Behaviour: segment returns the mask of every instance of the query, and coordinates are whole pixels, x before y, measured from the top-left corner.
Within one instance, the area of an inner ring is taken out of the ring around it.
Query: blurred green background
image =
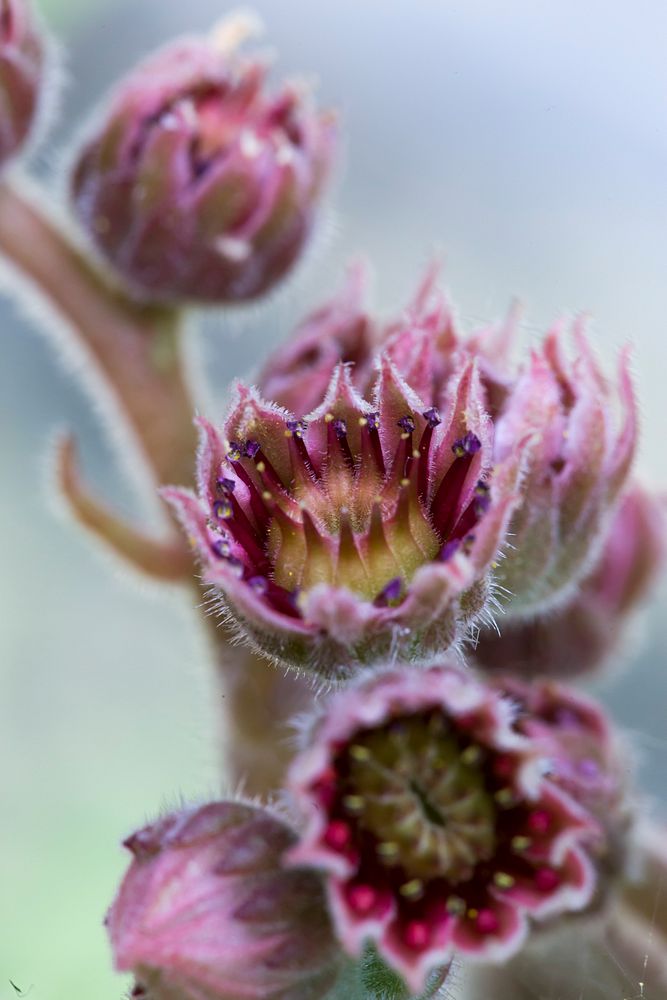
[[[667,366],[667,70],[664,58],[667,10],[663,2],[534,4],[533,0],[458,3],[428,0],[258,0],[281,71],[319,75],[323,100],[342,108],[347,148],[326,236],[296,282],[269,305],[236,317],[207,316],[200,349],[214,383],[213,416],[220,412],[228,378],[246,371],[307,307],[337,282],[344,261],[361,249],[377,264],[376,299],[383,310],[403,302],[435,245],[446,253],[446,279],[466,323],[474,324],[500,315],[514,294],[526,301],[525,336],[532,338],[563,309],[592,311],[601,351],[610,363],[619,344],[632,340],[643,404],[642,472],[652,484],[667,484],[664,401]],[[218,696],[206,667],[192,617],[180,599],[120,578],[52,508],[46,457],[53,427],[76,427],[88,475],[100,491],[129,514],[138,514],[132,493],[124,488],[103,434],[78,386],[35,332],[35,324],[3,303],[0,378],[0,449],[4,461],[0,502],[0,772],[0,1000],[13,1000],[9,978],[36,1000],[118,999],[125,985],[112,975],[101,920],[126,862],[118,842],[127,832],[182,796],[210,797],[220,788],[215,734]],[[226,11],[212,0],[42,0],[41,7],[66,47],[67,82],[59,122],[33,165],[41,175],[55,173],[77,124],[116,77],[149,48],[181,30],[204,29]],[[663,586],[627,659],[634,667],[604,684],[604,696],[635,738],[644,784],[659,811],[666,796],[667,630]]]

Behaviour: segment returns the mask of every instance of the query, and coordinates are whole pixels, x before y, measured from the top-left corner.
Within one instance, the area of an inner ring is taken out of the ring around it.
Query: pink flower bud
[[[105,113],[79,157],[71,180],[75,212],[97,248],[139,297],[160,301],[240,302],[261,296],[286,275],[296,261],[311,230],[317,203],[332,155],[334,132],[332,117],[315,111],[302,87],[290,83],[274,96],[265,92],[266,63],[258,59],[244,59],[228,45],[217,44],[219,37],[181,39],[151,56],[118,86]]]
[[[172,488],[164,494],[174,503],[203,563],[206,580],[222,591],[230,618],[258,649],[283,665],[299,667],[329,678],[347,676],[360,665],[376,662],[394,653],[412,661],[427,661],[453,643],[485,606],[492,562],[503,542],[506,523],[518,498],[515,489],[520,473],[522,442],[517,441],[513,456],[491,474],[493,428],[482,404],[482,391],[476,364],[463,356],[442,392],[439,406],[417,394],[385,353],[380,358],[371,403],[357,393],[348,366],[336,366],[324,398],[305,420],[263,401],[255,391],[239,384],[232,410],[221,433],[203,420],[198,472],[199,497]]]
[[[595,872],[587,849],[599,836],[598,824],[566,791],[546,775],[542,745],[517,731],[513,704],[457,666],[448,664],[423,670],[395,668],[349,688],[330,699],[323,717],[314,722],[306,749],[294,760],[288,785],[308,824],[300,843],[288,856],[297,865],[310,865],[326,872],[330,904],[341,943],[353,955],[372,939],[382,958],[402,975],[413,992],[421,990],[431,969],[448,964],[455,955],[501,963],[519,951],[529,930],[529,917],[541,920],[586,907],[595,888]]]
[[[628,626],[664,567],[667,536],[664,500],[636,486],[623,500],[608,531],[602,556],[592,573],[583,581],[577,594],[566,606],[544,617],[529,621],[500,619],[500,633],[490,629],[481,631],[474,653],[475,663],[487,670],[510,672],[530,678],[542,675],[564,679],[584,674],[604,665],[622,649]]]
[[[498,569],[498,580],[511,597],[506,610],[510,615],[529,616],[566,603],[599,556],[619,495],[627,482],[637,444],[637,411],[626,355],[622,356],[617,387],[610,385],[600,370],[580,323],[574,330],[577,359],[572,362],[566,357],[559,330],[549,334],[518,381],[497,423],[496,457],[500,460],[512,453],[518,436],[533,435],[532,455],[523,484],[523,502],[514,515],[510,530],[512,543]]]
[[[44,45],[42,35],[35,24],[28,0],[0,0],[0,168],[24,146],[34,124],[41,94],[44,63]]]
[[[282,869],[282,855],[296,840],[291,830],[266,810],[235,802],[219,802],[170,815],[132,835],[125,843],[134,857],[106,921],[117,970],[133,972],[137,981],[132,997],[160,1000],[317,1000],[326,995],[338,973],[338,953],[330,926],[320,880],[310,872]]]
[[[266,361],[257,380],[257,386],[264,397],[286,408],[299,419],[317,407],[326,393],[332,373],[338,363],[354,364],[353,377],[355,386],[363,388],[372,378],[372,363],[375,352],[374,325],[364,309],[366,274],[362,263],[355,263],[349,269],[345,285],[335,298],[305,318],[286,342],[278,347]]]

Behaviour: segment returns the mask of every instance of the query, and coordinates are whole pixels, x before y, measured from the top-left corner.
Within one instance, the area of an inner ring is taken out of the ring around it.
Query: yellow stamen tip
[[[419,879],[413,879],[401,885],[399,891],[404,898],[411,899],[417,899],[422,895],[424,886],[422,881]]]

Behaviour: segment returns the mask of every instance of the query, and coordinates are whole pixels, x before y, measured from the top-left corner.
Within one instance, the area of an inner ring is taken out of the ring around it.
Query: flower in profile
[[[96,247],[139,297],[157,301],[189,300],[232,303],[256,298],[271,289],[294,265],[311,230],[319,198],[332,156],[335,130],[332,117],[315,110],[303,85],[287,84],[275,95],[266,94],[266,61],[242,58],[236,50],[248,24],[238,15],[227,20],[214,36],[179,40],[148,58],[118,87],[107,110],[78,157],[71,183],[75,212]]]
[[[580,322],[573,328],[577,358],[571,363],[564,348],[561,329],[553,330],[533,353],[527,368],[519,378],[497,422],[496,457],[499,461],[512,452],[517,436],[533,431],[535,441],[522,488],[523,500],[513,516],[510,528],[511,543],[498,570],[498,582],[511,597],[506,610],[510,616],[529,617],[567,603],[599,557],[618,499],[626,485],[636,449],[637,437],[637,411],[626,353],[622,355],[617,386],[611,385],[605,378],[593,354]]]
[[[308,824],[299,844],[288,856],[294,864],[314,866],[327,872],[330,905],[343,947],[354,955],[371,939],[385,961],[402,975],[413,992],[422,988],[430,970],[447,964],[455,954],[500,963],[518,952],[526,937],[530,917],[541,920],[586,907],[596,886],[587,844],[598,834],[596,821],[561,787],[545,775],[545,760],[541,744],[516,731],[513,703],[457,666],[445,664],[423,670],[391,669],[333,696],[322,718],[314,722],[307,746],[293,762],[288,785]]]
[[[230,801],[214,803],[172,814],[132,835],[125,843],[134,856],[106,922],[118,971],[132,971],[137,980],[132,997],[164,1000],[322,1000],[338,975],[339,955],[327,913],[322,883],[312,872],[284,869],[281,858],[296,840],[293,831],[265,809]]]
[[[42,92],[45,55],[43,37],[34,20],[29,0],[0,0],[0,167],[12,158],[24,145],[34,125]]]
[[[382,355],[371,403],[355,392],[349,367],[337,364],[323,401],[307,418],[300,418],[262,400],[255,391],[240,384],[222,433],[202,421],[198,497],[173,488],[164,493],[175,505],[202,559],[206,581],[222,591],[230,618],[259,650],[283,665],[303,668],[329,678],[346,677],[360,665],[376,662],[394,653],[410,661],[425,661],[451,645],[486,606],[491,565],[501,545],[516,495],[522,447],[492,473],[492,425],[483,407],[476,363],[463,357],[442,398],[442,409],[421,398],[399,374],[388,355]]]
[[[475,664],[488,671],[511,672],[529,678],[547,676],[563,679],[580,676],[603,666],[616,657],[623,648],[628,628],[664,567],[667,538],[664,498],[654,495],[640,487],[634,487],[623,499],[608,530],[602,555],[594,570],[582,583],[577,594],[563,607],[545,616],[531,620],[512,619],[501,623],[501,630],[483,629],[474,651]]]

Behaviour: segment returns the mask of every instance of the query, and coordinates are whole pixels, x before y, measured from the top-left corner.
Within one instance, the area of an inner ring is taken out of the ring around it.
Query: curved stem
[[[182,316],[177,310],[136,303],[108,284],[68,234],[67,227],[47,210],[44,196],[26,180],[0,180],[0,253],[59,322],[45,324],[51,333],[65,326],[65,346],[84,359],[83,380],[90,386],[92,374],[95,400],[100,400],[113,432],[121,426],[131,434],[144,482],[148,478],[149,496],[162,484],[192,485],[197,439],[192,417],[196,408],[187,380],[181,348]],[[188,549],[179,529],[170,543],[160,546],[123,525],[79,491],[73,513],[116,549],[124,551],[138,567],[158,578],[190,581],[212,642],[212,652],[222,684],[227,720],[224,737],[227,754],[225,768],[231,782],[251,794],[269,794],[279,788],[292,752],[288,719],[311,702],[312,695],[304,683],[283,674],[247,650],[231,647],[227,630],[206,613]],[[118,448],[126,456],[127,441]]]
[[[155,483],[188,484],[192,481],[196,435],[192,420],[194,406],[186,379],[181,351],[181,316],[173,309],[135,303],[110,286],[89,262],[63,228],[47,211],[43,196],[24,181],[1,180],[0,185],[0,253],[30,285],[53,315],[64,323],[67,333],[66,348],[74,349],[98,375],[97,390],[113,399],[116,405],[111,421],[122,420]]]

